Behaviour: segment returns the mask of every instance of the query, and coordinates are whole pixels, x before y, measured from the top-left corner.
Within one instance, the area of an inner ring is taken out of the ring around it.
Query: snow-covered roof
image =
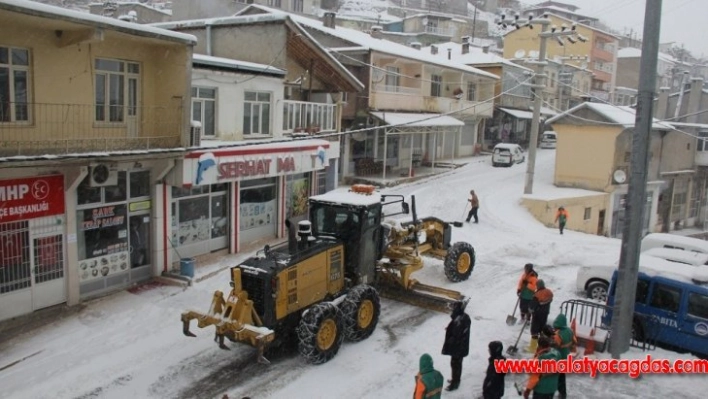
[[[310,197],[312,200],[337,204],[360,206],[370,206],[381,202],[381,194],[377,192],[374,192],[370,194],[365,194],[352,192],[347,188],[341,188],[319,195]]]
[[[287,15],[294,21],[302,26],[317,30],[321,32],[369,49],[378,52],[415,60],[422,62],[494,79],[500,79],[496,75],[456,62],[449,61],[419,50],[383,39],[372,38],[369,34],[357,30],[341,27],[331,28],[325,27],[322,22],[295,14],[291,14],[281,10],[252,4],[235,14],[236,16],[245,15],[251,10],[258,10],[277,15]]]
[[[703,240],[696,238],[683,236],[675,234],[663,233],[652,233],[645,236],[642,240],[642,250],[644,251],[659,244],[662,246],[666,245],[666,244],[681,248],[689,248],[692,250],[695,248],[707,248],[708,252],[708,241]]]
[[[546,10],[560,12],[575,16],[579,18],[586,19],[594,21],[598,21],[598,18],[593,17],[577,13],[573,11],[566,8],[561,7],[552,5],[540,6],[537,5],[527,9],[523,12],[527,12],[541,10]]]
[[[96,26],[138,36],[156,38],[164,40],[176,41],[189,44],[196,44],[197,40],[193,35],[175,32],[151,26],[118,20],[119,19],[110,18],[48,5],[33,1],[19,0],[0,0],[0,10],[14,12],[46,18],[68,21],[74,23],[91,26]]]
[[[599,114],[608,120],[608,122],[623,126],[625,128],[629,128],[634,127],[636,118],[636,112],[634,108],[623,106],[618,106],[610,104],[584,102],[548,120],[546,123],[549,124],[557,122],[568,115],[571,115],[582,109],[587,108]],[[674,130],[673,127],[654,118],[652,129],[663,130]]]
[[[708,267],[704,266],[697,266],[684,264],[670,261],[642,254],[640,257],[640,264],[639,271],[647,276],[656,277],[661,277],[678,280],[688,283],[694,283],[697,281],[706,281],[705,277],[708,272]]]
[[[372,115],[390,125],[419,126],[464,126],[464,122],[450,116],[430,113],[406,113],[384,112],[371,112]]]
[[[283,76],[287,73],[285,70],[268,65],[219,57],[210,56],[199,54],[193,54],[193,65],[203,65],[230,69],[242,72],[250,72],[262,74],[266,74]]]
[[[119,1],[119,5],[143,7],[152,10],[163,13],[167,15],[172,15],[172,9],[159,8],[151,4],[147,4],[135,1]],[[105,6],[106,2],[94,2],[89,4],[89,6]]]
[[[521,69],[522,70],[533,71],[530,69],[512,62],[496,54],[488,52],[485,53],[481,48],[470,46],[468,54],[462,54],[462,43],[447,42],[432,45],[438,47],[438,54],[431,54],[431,46],[425,47],[419,50],[446,60],[448,56],[448,50],[452,50],[450,54],[452,61],[472,66],[479,65],[486,65],[501,64]]]
[[[533,112],[527,111],[508,108],[504,108],[500,107],[499,109],[504,112],[508,114],[513,116],[518,119],[532,119],[533,117]]]
[[[632,47],[624,47],[626,48],[619,49],[617,53],[617,58],[641,58],[642,53],[641,49],[636,48]],[[661,60],[672,63],[677,63],[691,65],[687,63],[676,59],[670,55],[665,53],[659,52],[658,55],[658,59]]]
[[[678,263],[683,263],[696,266],[708,264],[708,254],[678,249],[662,247],[658,247],[656,248],[652,248],[646,251],[642,252],[642,254],[650,255]]]

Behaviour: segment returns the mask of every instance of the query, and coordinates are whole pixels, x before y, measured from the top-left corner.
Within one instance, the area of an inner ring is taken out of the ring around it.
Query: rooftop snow
[[[575,112],[584,108],[588,108],[601,115],[610,122],[628,128],[634,127],[636,118],[636,112],[633,108],[625,106],[618,106],[610,104],[584,102],[548,120],[546,123],[551,124],[560,120],[568,115],[574,114]],[[675,130],[670,125],[663,123],[656,119],[653,119],[654,121],[652,128],[659,130]]]
[[[641,49],[631,47],[627,47],[618,50],[617,54],[617,58],[640,58],[642,54]],[[667,62],[684,64],[689,65],[688,63],[683,62],[676,59],[672,56],[665,53],[659,52],[658,57],[659,59]]]
[[[551,5],[547,6],[534,6],[526,10],[523,12],[527,12],[539,10],[547,10],[560,12],[579,17],[583,18],[581,19],[586,19],[594,21],[598,21],[598,18],[593,17],[577,13],[568,9],[561,7]]]
[[[433,55],[396,43],[383,39],[376,39],[363,32],[352,29],[340,27],[330,28],[325,27],[322,22],[295,14],[291,14],[278,9],[274,9],[258,5],[250,5],[234,15],[243,15],[250,10],[254,9],[277,15],[287,15],[294,21],[302,26],[308,27],[363,47],[379,52],[419,61],[465,72],[494,79],[500,79],[496,75],[459,63],[445,60]]]
[[[439,58],[447,59],[448,55],[448,50],[452,50],[451,54],[451,61],[473,66],[475,65],[502,64],[528,71],[532,71],[531,69],[517,64],[495,54],[489,52],[485,53],[481,48],[470,46],[468,54],[462,54],[462,43],[446,42],[446,43],[434,44],[438,49],[438,54],[431,54],[431,46],[422,48],[420,51],[428,53]]]
[[[360,206],[370,206],[381,202],[381,195],[377,191],[369,195],[351,192],[348,188],[346,189],[341,188],[336,190],[331,191],[324,194],[311,197],[313,200],[338,204]]]
[[[210,56],[199,54],[193,54],[193,63],[196,64],[227,68],[239,71],[250,72],[275,74],[276,75],[285,75],[286,71],[285,70],[268,65],[219,57]]]
[[[424,113],[404,113],[382,112],[371,112],[372,115],[390,125],[419,126],[464,126],[464,122],[450,116],[438,114]]]
[[[533,119],[533,113],[529,111],[505,108],[499,108],[500,110],[513,116],[518,119]]]
[[[35,15],[45,18],[64,20],[79,24],[103,27],[117,31],[145,37],[155,37],[159,39],[183,42],[189,44],[197,44],[197,39],[193,35],[175,32],[151,26],[122,21],[117,19],[95,15],[83,12],[43,4],[35,1],[17,0],[0,0],[0,10],[4,10],[29,15]]]

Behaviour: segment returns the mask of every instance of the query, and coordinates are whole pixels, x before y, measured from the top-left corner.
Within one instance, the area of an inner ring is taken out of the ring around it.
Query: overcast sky
[[[682,44],[697,57],[708,56],[708,47],[706,17],[708,17],[708,0],[662,0],[663,5],[661,27],[661,42],[676,42]],[[564,3],[579,6],[578,13],[599,18],[615,29],[621,32],[632,29],[641,33],[643,26],[644,13],[647,0],[557,0]],[[528,1],[528,3],[535,4],[542,2],[538,1]]]

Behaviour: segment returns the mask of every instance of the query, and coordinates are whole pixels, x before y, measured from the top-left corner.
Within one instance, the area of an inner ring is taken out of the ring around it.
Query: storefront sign
[[[107,206],[105,207],[96,208],[92,210],[92,220],[83,221],[81,228],[83,231],[114,226],[124,225],[125,215],[116,215],[115,210],[116,206]]]
[[[64,180],[62,174],[49,176],[4,180],[0,180],[0,223],[63,214],[65,210],[64,191]]]
[[[145,201],[135,202],[129,204],[129,211],[132,212],[140,211],[145,210],[149,210],[151,207],[151,203],[150,199]]]
[[[271,173],[271,166],[273,162],[273,158],[261,158],[261,159],[226,162],[220,162],[218,165],[218,180],[225,180],[243,177],[256,177],[269,176]],[[276,160],[276,172],[279,174],[292,172],[296,170],[294,158],[291,154],[286,156],[278,156]]]

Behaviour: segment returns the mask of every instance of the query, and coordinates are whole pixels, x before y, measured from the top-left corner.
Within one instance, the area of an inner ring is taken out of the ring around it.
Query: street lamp
[[[529,86],[533,89],[543,90],[545,87],[544,80],[546,77],[544,70],[546,63],[546,55],[547,39],[554,38],[563,46],[563,37],[572,38],[586,43],[587,38],[577,33],[575,23],[569,29],[566,24],[562,24],[560,30],[554,25],[551,27],[552,21],[548,18],[548,14],[544,14],[539,18],[534,18],[531,14],[525,19],[520,18],[519,14],[515,14],[513,18],[508,18],[502,13],[501,18],[496,24],[505,29],[508,27],[513,27],[518,30],[527,27],[532,30],[534,25],[541,25],[541,31],[538,35],[540,42],[538,61],[538,70],[534,76],[534,84]],[[540,114],[543,98],[542,92],[540,95],[534,93],[534,105],[529,148],[527,169],[524,190],[524,194],[533,194],[533,182],[535,170],[535,163],[540,120]]]

